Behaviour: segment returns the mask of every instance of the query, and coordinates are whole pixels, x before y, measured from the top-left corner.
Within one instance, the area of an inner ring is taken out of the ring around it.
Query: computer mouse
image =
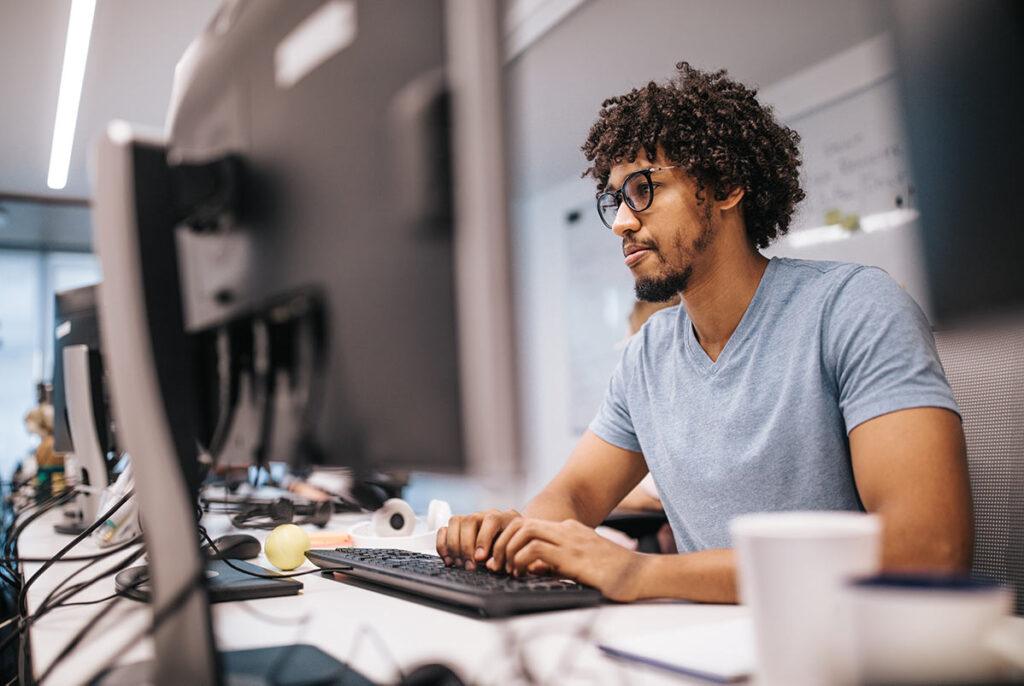
[[[401,686],[466,686],[460,677],[448,666],[437,663],[430,663],[419,666],[409,673],[405,677],[400,683]]]
[[[231,559],[248,560],[258,557],[262,548],[258,539],[248,534],[227,534],[214,540],[217,552],[208,545],[203,549],[209,559]]]

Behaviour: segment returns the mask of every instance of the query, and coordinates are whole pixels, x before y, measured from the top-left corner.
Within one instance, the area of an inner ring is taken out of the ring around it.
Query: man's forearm
[[[738,603],[738,594],[736,584],[736,568],[734,551],[730,549],[716,549],[692,553],[668,555],[654,555],[642,554],[636,577],[636,600],[659,598],[678,598],[701,602],[716,603]]]
[[[557,478],[550,483],[532,500],[528,503],[523,513],[527,517],[554,521],[575,520],[591,527],[597,527],[608,515],[619,499],[609,500],[603,489],[588,488],[588,485]]]
[[[573,519],[586,523],[587,513],[578,505],[578,501],[569,490],[556,483],[551,483],[528,503],[522,514],[527,517],[555,521],[563,521],[567,519]]]

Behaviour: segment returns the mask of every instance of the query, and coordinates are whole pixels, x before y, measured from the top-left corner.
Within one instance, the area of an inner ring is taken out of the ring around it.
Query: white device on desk
[[[92,540],[101,548],[120,544],[141,535],[141,526],[137,499],[133,495],[129,500],[107,519],[91,535]],[[115,481],[100,494],[98,512],[103,513],[130,491],[134,490],[134,476],[131,460],[127,458],[126,465]]]
[[[375,511],[371,520],[354,524],[349,530],[354,547],[363,548],[392,548],[428,554],[436,554],[437,530],[446,525],[451,516],[451,507],[446,501],[431,500],[426,519],[416,517],[410,505],[401,499],[393,498],[385,502],[382,507]]]

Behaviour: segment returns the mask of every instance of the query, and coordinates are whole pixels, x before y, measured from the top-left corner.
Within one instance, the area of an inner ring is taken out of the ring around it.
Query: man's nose
[[[640,222],[635,212],[633,212],[625,202],[621,202],[612,225],[612,230],[615,235],[621,238],[626,232],[634,232],[640,229]]]

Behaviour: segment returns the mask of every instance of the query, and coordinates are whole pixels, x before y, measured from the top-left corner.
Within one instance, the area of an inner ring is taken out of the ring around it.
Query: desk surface
[[[543,613],[502,620],[475,619],[313,575],[299,577],[306,587],[299,596],[213,604],[215,638],[220,649],[241,649],[292,643],[310,643],[348,663],[375,682],[396,682],[398,666],[407,671],[426,662],[441,662],[453,667],[468,684],[502,684],[522,682],[520,664],[525,663],[538,681],[559,683],[636,684],[671,684],[698,683],[667,673],[606,658],[594,645],[596,641],[748,615],[746,608],[670,601],[604,605],[598,608]],[[47,681],[52,684],[79,684],[121,649],[126,641],[149,623],[149,606],[121,599],[87,638]],[[32,665],[39,676],[72,636],[104,606],[58,607],[31,628]],[[19,542],[21,556],[46,558],[71,539],[52,532],[57,513],[42,517],[26,529]],[[31,586],[28,598],[30,612],[62,580],[86,563],[55,564]],[[152,658],[152,643],[146,638],[119,657],[119,665]],[[112,576],[75,597],[74,601],[94,600],[114,593]],[[234,530],[224,515],[207,515],[203,522],[213,538]],[[328,529],[341,531],[362,518],[337,516]],[[88,578],[115,564],[116,555],[84,572],[80,578]],[[73,553],[82,556],[99,550],[86,540]],[[39,568],[39,564],[25,564],[26,577]],[[262,541],[268,531],[249,531]],[[263,556],[253,562],[273,569]],[[592,639],[577,637],[589,627]]]

